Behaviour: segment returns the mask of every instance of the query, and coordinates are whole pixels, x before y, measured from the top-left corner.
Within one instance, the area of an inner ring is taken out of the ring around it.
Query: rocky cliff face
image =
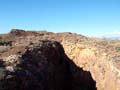
[[[10,56],[5,58],[2,60],[1,61],[2,66],[0,69],[1,78],[0,81],[2,85],[0,86],[1,90],[63,90],[66,88],[67,90],[67,84],[66,86],[67,81],[66,74],[68,70],[67,70],[68,68],[66,66],[67,62],[64,57],[64,52],[62,47],[59,43],[55,42],[45,41],[41,41],[41,42],[31,45],[27,47],[26,48],[25,52],[20,54],[14,55],[10,55]]]
[[[83,69],[78,67],[65,55],[63,47],[61,46],[59,42],[53,41],[39,41],[39,43],[32,44],[28,45],[24,51],[15,55],[11,55],[0,60],[1,61],[0,66],[0,90],[68,90],[96,90],[95,82],[92,78],[90,72],[83,71]]]
[[[5,39],[9,37],[15,37],[15,41],[12,44],[12,46],[4,46],[4,48],[8,47],[8,49],[1,53],[0,54],[0,90],[34,90],[32,89],[39,90],[67,90],[65,89],[72,90],[120,90],[120,57],[119,48],[120,42],[118,41],[105,40],[101,39],[94,38],[94,39],[86,37],[81,35],[70,33],[62,33],[40,32],[33,32],[21,30],[12,30],[9,34],[5,34],[7,35],[0,37]],[[3,49],[3,46],[0,46],[0,49]],[[117,46],[117,50],[116,52],[116,48]]]
[[[77,44],[65,41],[63,41],[62,44],[64,48],[66,53],[69,57],[78,67],[83,68],[83,70],[88,71],[90,71],[93,78],[96,82],[96,84],[97,90],[120,90],[120,71],[116,66],[120,65],[118,64],[119,60],[114,66],[113,60],[115,62],[116,61],[114,57],[114,59],[110,57],[107,53],[103,52],[97,48],[96,47],[92,47],[87,45],[84,45],[76,43]]]

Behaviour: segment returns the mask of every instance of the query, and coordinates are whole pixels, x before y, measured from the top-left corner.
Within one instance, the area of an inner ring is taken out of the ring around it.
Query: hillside
[[[34,90],[85,90],[120,90],[120,41],[118,40],[113,40],[96,38],[92,38],[81,35],[74,33],[67,32],[65,33],[56,33],[44,31],[27,31],[23,30],[13,29],[7,34],[0,35],[0,90],[33,90],[32,86],[33,88],[34,86]]]

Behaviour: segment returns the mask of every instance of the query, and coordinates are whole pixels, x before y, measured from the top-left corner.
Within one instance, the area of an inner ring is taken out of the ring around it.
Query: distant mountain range
[[[106,38],[116,40],[120,40],[120,33],[115,34],[113,33],[114,34],[110,33],[112,34],[108,34],[101,36],[104,38]]]

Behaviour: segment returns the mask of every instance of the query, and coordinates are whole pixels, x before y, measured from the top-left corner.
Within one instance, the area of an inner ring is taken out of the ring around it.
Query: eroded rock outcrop
[[[1,72],[0,77],[1,81],[5,81],[7,80],[12,77],[16,77],[12,80],[19,83],[18,84],[13,86],[8,84],[4,83],[0,83],[0,85],[4,87],[8,86],[12,86],[12,90],[27,90],[31,88],[31,86],[37,87],[34,89],[38,90],[38,88],[42,90],[67,90],[65,89],[72,90],[120,90],[120,48],[120,41],[107,40],[103,39],[93,38],[89,38],[82,35],[80,35],[73,33],[61,33],[41,32],[37,32],[20,30],[14,29],[16,30],[12,30],[9,34],[3,35],[2,34],[2,39],[4,38],[8,38],[15,37],[15,42],[8,49],[1,53],[0,54],[0,67],[1,65],[0,72]],[[21,74],[26,77],[22,78],[21,79]],[[22,86],[20,85],[25,86],[19,89],[18,88]],[[31,82],[38,83],[36,84],[32,84]],[[17,87],[17,89],[13,89],[13,87]],[[0,46],[1,50],[3,50],[3,47],[1,47]],[[7,62],[13,63],[15,64],[10,64]],[[32,76],[28,75],[29,72]],[[18,68],[17,70],[13,68]],[[20,77],[20,79],[16,78],[19,77]],[[10,72],[10,76],[9,74],[8,72]],[[16,72],[18,73],[16,76]],[[13,82],[10,82],[11,83],[13,84]],[[60,44],[61,42],[62,46]],[[5,78],[7,77],[8,79]]]
[[[0,60],[0,90],[96,90],[96,84],[94,80],[92,78],[90,72],[86,71],[83,71],[83,69],[78,67],[65,55],[63,47],[58,42],[54,41],[40,41],[39,43],[31,44],[28,46],[27,46],[25,51],[17,54],[15,55],[11,55]]]
[[[83,68],[83,70],[88,71],[90,71],[93,78],[96,82],[96,84],[97,90],[120,90],[120,71],[117,67],[119,63],[119,57],[118,59],[117,57],[118,61],[115,66],[114,64],[116,60],[114,59],[116,58],[111,58],[112,55],[109,55],[106,51],[106,53],[101,51],[99,48],[88,45],[84,45],[77,43],[76,44],[71,42],[65,41],[63,41],[62,44],[64,48],[66,53],[69,57],[78,67]]]
[[[36,32],[32,31],[27,31],[19,29],[12,29],[9,34],[10,34],[10,36],[15,37],[19,37],[23,36],[21,37],[28,36],[32,36],[30,35],[35,36],[40,35]]]

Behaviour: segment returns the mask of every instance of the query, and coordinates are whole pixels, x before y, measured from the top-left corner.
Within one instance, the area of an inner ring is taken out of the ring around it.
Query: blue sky
[[[14,28],[30,30],[45,30],[55,32],[73,32],[82,34],[90,36],[99,36],[105,34],[114,32],[119,33],[120,31],[120,0],[0,0],[0,33],[5,33],[10,31],[10,29]]]

